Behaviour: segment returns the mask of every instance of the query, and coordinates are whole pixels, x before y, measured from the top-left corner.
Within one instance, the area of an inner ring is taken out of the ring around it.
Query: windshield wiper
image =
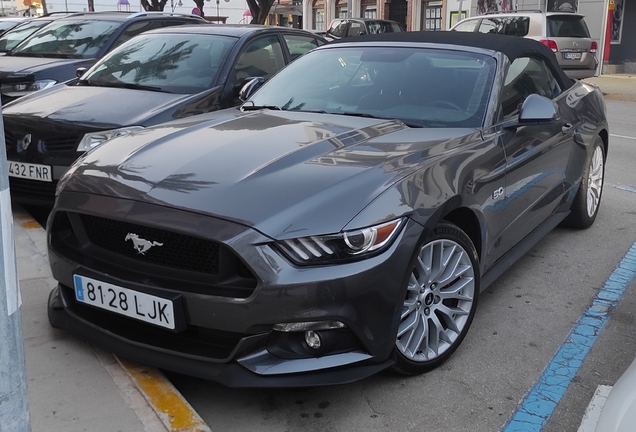
[[[49,58],[73,59],[79,59],[83,58],[81,54],[72,54],[50,53],[40,53],[22,52],[20,51],[16,52],[10,51],[12,52],[7,53],[12,56],[26,57]]]
[[[334,114],[337,114],[349,116],[361,117],[370,118],[382,118],[377,116],[366,113],[360,112],[350,112],[346,111],[348,112],[338,112]]]
[[[93,86],[105,87],[124,88],[138,90],[145,90],[150,91],[168,93],[172,93],[158,86],[152,86],[133,83],[119,82],[101,82],[86,80],[80,80],[79,83],[88,85]]]
[[[168,93],[172,93],[158,86],[152,86],[133,83],[120,83],[121,87],[128,88],[128,89],[145,90],[159,92]]]
[[[261,106],[253,105],[243,105],[241,108],[242,111],[248,111],[264,109],[273,110],[281,110],[283,109],[279,107],[274,105],[259,105]]]
[[[101,87],[106,85],[103,83],[98,82],[89,80],[87,79],[79,79],[78,82],[78,84],[90,86],[94,86]]]
[[[421,128],[426,127],[421,123],[417,123],[414,121],[407,120],[399,118],[381,116],[377,116],[366,113],[358,112],[338,112],[337,114],[351,116],[369,118],[381,119],[392,120],[398,120],[405,124],[406,126],[410,127]]]

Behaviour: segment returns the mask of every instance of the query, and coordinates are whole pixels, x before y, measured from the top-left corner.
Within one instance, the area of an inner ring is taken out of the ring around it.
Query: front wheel
[[[563,221],[563,225],[575,228],[584,229],[590,227],[594,222],[597,216],[600,205],[603,188],[605,161],[605,155],[603,143],[601,137],[596,137],[591,150],[591,156],[587,161],[580,184],[571,207],[571,211],[567,218]]]
[[[477,304],[480,277],[477,252],[470,238],[456,225],[443,221],[435,227],[431,234],[418,248],[415,264],[410,272],[406,295],[402,306],[401,317],[396,340],[397,357],[394,369],[401,373],[412,375],[425,372],[438,366],[448,359],[461,343],[467,332],[473,319]]]

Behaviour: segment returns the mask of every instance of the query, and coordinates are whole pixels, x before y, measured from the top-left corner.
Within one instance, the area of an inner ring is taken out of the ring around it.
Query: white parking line
[[[609,134],[610,137],[622,138],[627,139],[636,140],[636,137],[632,137],[628,136],[613,134]]]
[[[586,410],[581,424],[577,432],[595,432],[601,413],[603,407],[612,388],[612,386],[599,385]]]

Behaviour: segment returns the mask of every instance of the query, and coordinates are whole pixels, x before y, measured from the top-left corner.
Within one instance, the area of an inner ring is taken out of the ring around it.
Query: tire
[[[603,143],[601,138],[597,136],[591,150],[591,154],[586,163],[581,182],[577,191],[571,207],[571,212],[564,220],[562,225],[569,227],[580,229],[584,229],[590,227],[594,222],[597,216],[601,201],[604,180],[605,154]]]
[[[405,297],[401,309],[401,317],[396,340],[396,362],[393,369],[403,374],[414,375],[429,371],[440,365],[449,358],[461,343],[469,329],[475,313],[479,293],[480,277],[477,252],[470,238],[456,225],[446,222],[442,222],[436,226],[430,235],[418,246],[415,264],[410,273]]]

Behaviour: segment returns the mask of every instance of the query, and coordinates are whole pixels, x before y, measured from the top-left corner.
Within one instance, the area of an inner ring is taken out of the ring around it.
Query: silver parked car
[[[598,45],[596,41],[592,40],[583,15],[563,12],[517,11],[518,12],[490,13],[465,19],[455,25],[450,29],[456,31],[490,33],[500,34],[530,38],[540,41],[555,53],[558,63],[569,77],[575,79],[588,78],[597,75],[598,62],[596,55]]]

